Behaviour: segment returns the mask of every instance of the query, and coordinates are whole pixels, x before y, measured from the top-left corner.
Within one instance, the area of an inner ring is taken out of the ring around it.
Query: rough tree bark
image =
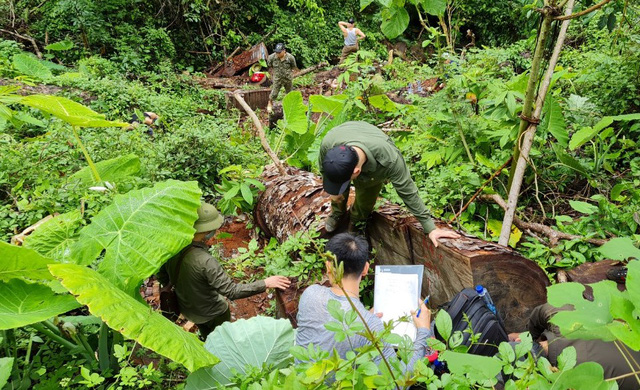
[[[549,283],[547,276],[534,262],[523,257],[513,250],[466,235],[457,240],[443,239],[439,247],[435,248],[423,231],[418,221],[399,206],[387,202],[373,213],[371,221],[368,225],[368,232],[371,243],[376,252],[375,264],[423,264],[425,268],[422,295],[431,294],[432,308],[446,302],[463,288],[481,284],[489,290],[497,306],[504,317],[507,328],[513,331],[525,329],[529,313],[536,306],[546,301],[546,288]],[[323,190],[321,177],[287,166],[288,177],[284,178],[271,166],[262,176],[266,188],[257,201],[254,213],[256,223],[266,235],[275,237],[281,242],[296,232],[318,227],[314,222],[327,216],[330,212],[330,198]],[[297,296],[290,294],[280,295],[279,299],[285,306],[284,315],[294,319],[297,308]],[[436,221],[438,227],[451,229],[449,225],[441,221]]]

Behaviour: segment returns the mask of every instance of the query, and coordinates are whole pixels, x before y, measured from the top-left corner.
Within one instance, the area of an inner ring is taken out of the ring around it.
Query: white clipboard
[[[374,298],[374,313],[383,313],[382,321],[386,322],[404,317],[411,314],[411,311],[417,310],[420,297],[424,269],[424,265],[382,265],[375,267]],[[411,320],[408,322],[399,322],[394,328],[393,333],[397,334],[401,336],[406,335],[415,341],[417,330]]]

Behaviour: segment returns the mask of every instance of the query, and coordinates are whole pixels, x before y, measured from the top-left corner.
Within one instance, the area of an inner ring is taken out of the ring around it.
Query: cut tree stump
[[[375,264],[423,264],[425,268],[422,290],[422,296],[431,295],[431,307],[435,308],[447,302],[463,288],[481,284],[487,288],[503,318],[508,332],[525,331],[529,314],[534,307],[546,302],[546,287],[550,284],[547,276],[536,263],[523,257],[514,250],[464,234],[462,238],[456,240],[444,239],[439,247],[435,248],[423,231],[418,221],[399,206],[386,202],[373,213],[368,229],[369,238],[375,251]],[[258,199],[254,213],[256,223],[267,236],[274,237],[281,242],[296,232],[319,227],[314,222],[325,218],[330,212],[330,198],[323,190],[321,177],[295,168],[287,167],[288,176],[279,175],[271,165],[265,171],[262,178],[266,188]],[[295,318],[295,313],[290,312],[296,304],[278,308],[285,318]],[[294,299],[289,294],[278,298],[279,302],[290,302]],[[451,229],[446,223],[436,220],[437,227]]]

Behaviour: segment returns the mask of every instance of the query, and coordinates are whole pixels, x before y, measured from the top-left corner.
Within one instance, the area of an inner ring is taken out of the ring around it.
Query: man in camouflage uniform
[[[268,108],[268,111],[271,111],[272,101],[276,99],[282,87],[285,88],[286,93],[288,93],[292,90],[293,70],[297,67],[295,59],[291,54],[287,53],[286,49],[283,43],[278,43],[275,47],[275,52],[268,57],[267,63],[273,82]]]

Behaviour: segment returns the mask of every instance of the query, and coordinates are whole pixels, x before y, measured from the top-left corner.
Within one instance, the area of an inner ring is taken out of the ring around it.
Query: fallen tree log
[[[546,287],[550,284],[547,276],[536,263],[523,257],[514,250],[467,235],[455,240],[444,239],[436,249],[423,231],[418,221],[399,206],[387,202],[373,213],[371,222],[367,225],[370,242],[376,251],[375,264],[421,264],[425,266],[422,290],[422,296],[431,295],[431,307],[434,308],[448,301],[463,288],[481,284],[488,289],[502,316],[509,331],[525,331],[530,311],[536,306],[546,301]],[[323,191],[321,179],[311,173],[287,166],[287,176],[280,175],[273,167],[269,167],[263,175],[265,190],[258,199],[254,213],[256,223],[267,236],[275,237],[281,242],[296,232],[314,227],[314,222],[327,216],[330,212],[330,197]],[[281,309],[289,319],[296,316],[290,311],[297,310],[297,301],[288,297],[283,301],[296,303]],[[436,221],[439,228],[451,228],[447,223]]]

